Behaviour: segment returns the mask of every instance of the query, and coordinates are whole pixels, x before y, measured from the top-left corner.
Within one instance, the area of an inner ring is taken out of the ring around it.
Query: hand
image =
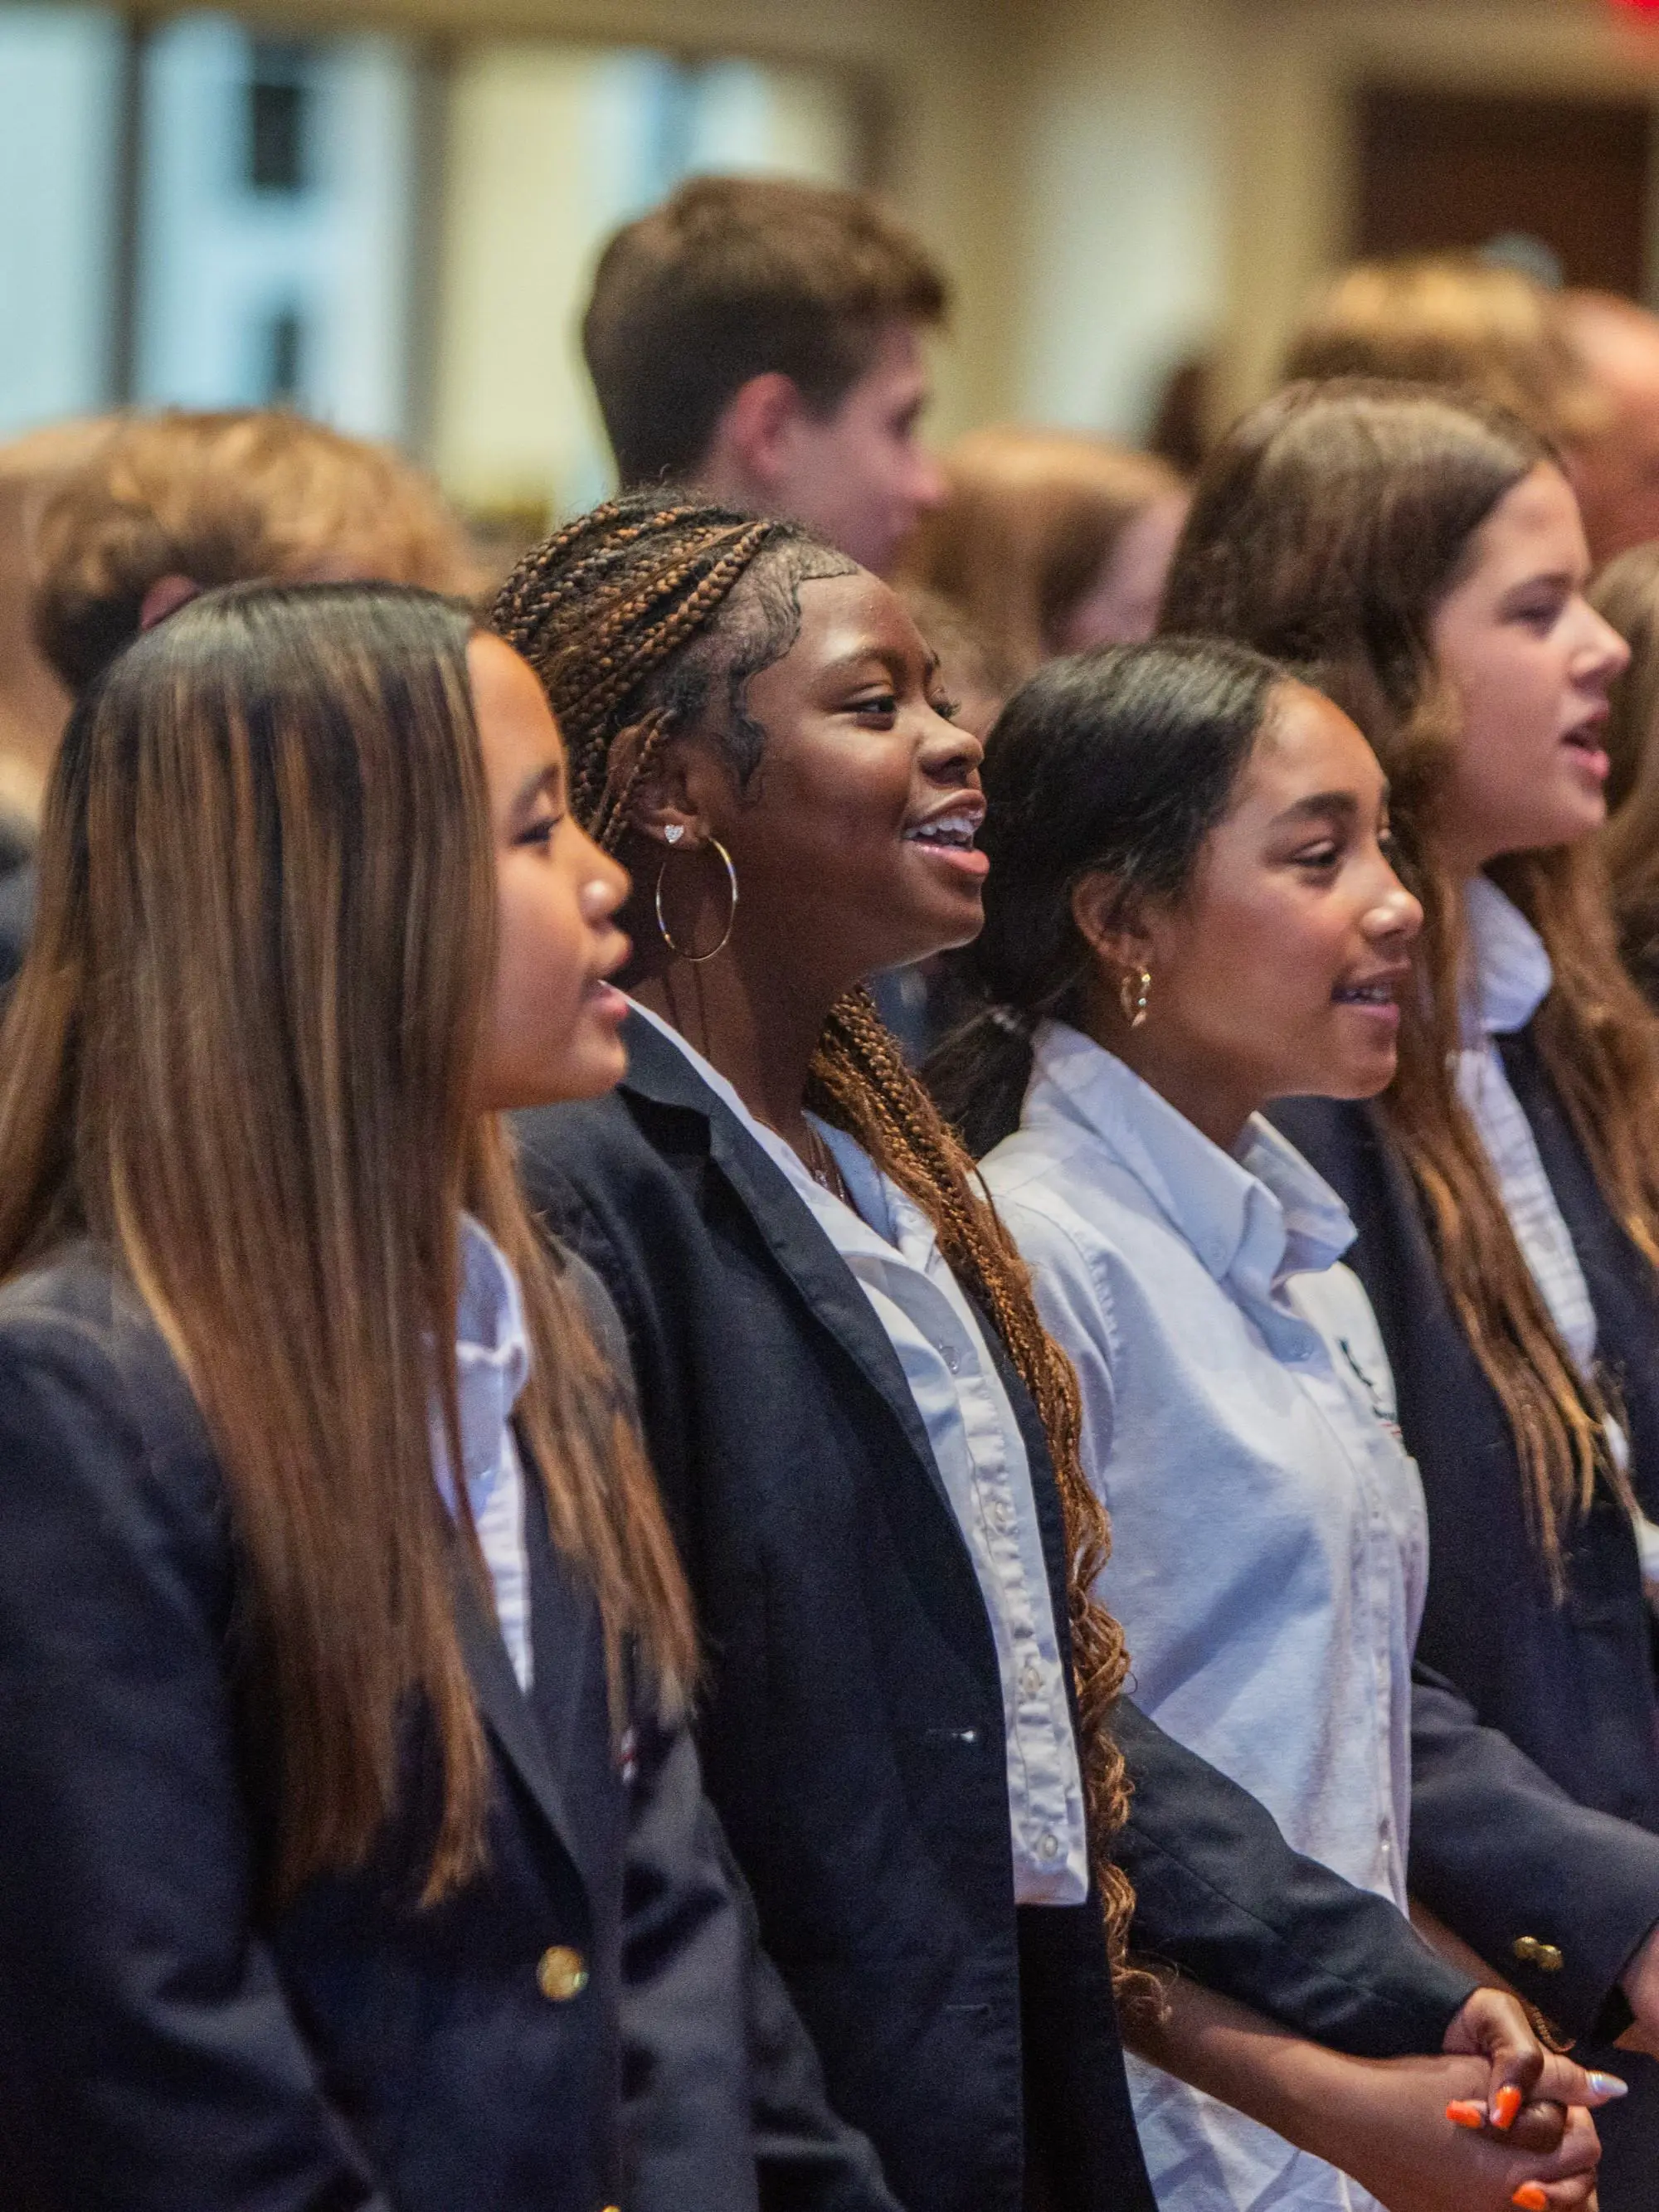
[[[1505,2212],[1521,2191],[1535,2212],[1595,2212],[1599,2143],[1588,2111],[1547,2100],[1528,2106],[1508,2132],[1456,2129],[1444,2118],[1448,2103],[1483,2100],[1491,2079],[1483,2058],[1454,2057],[1377,2062],[1337,2058],[1328,2057],[1316,2137],[1304,2145],[1358,2180],[1390,2212]],[[1554,2090],[1565,2078],[1552,2071],[1558,2063],[1582,2078],[1581,2070],[1552,2058],[1540,2085]]]
[[[1225,1998],[1176,1978],[1161,2022],[1128,2021],[1125,2038],[1140,2055],[1263,2123],[1290,2142],[1352,2174],[1392,2212],[1508,2212],[1518,2190],[1537,2187],[1533,2212],[1594,2212],[1598,2140],[1578,2097],[1606,2102],[1581,2069],[1543,2052],[1528,2030],[1517,2038],[1512,2014],[1480,2003],[1452,2034],[1465,2033],[1480,2046],[1474,2053],[1378,2061],[1348,2058],[1313,2045]],[[1446,2117],[1450,2103],[1477,2102],[1483,2118],[1492,2088],[1490,2048],[1493,2044],[1530,2074],[1540,2095],[1506,2131],[1458,2127]]]
[[[1491,2069],[1483,2109],[1489,2125],[1501,2132],[1510,2129],[1522,2108],[1535,2096],[1592,2109],[1626,2094],[1625,2086],[1611,2075],[1589,2074],[1569,2061],[1547,2052],[1539,2041],[1517,1997],[1492,1987],[1474,1991],[1449,2027],[1442,2047],[1447,2053],[1485,2057]]]
[[[1659,2058],[1659,1928],[1655,1928],[1620,1977],[1620,1986],[1636,2016],[1633,2026],[1618,2039],[1620,2047],[1638,2050]]]

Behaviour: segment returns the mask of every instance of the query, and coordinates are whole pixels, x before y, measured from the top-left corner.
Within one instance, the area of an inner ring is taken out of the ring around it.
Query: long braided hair
[[[747,679],[783,656],[799,632],[800,583],[850,571],[853,565],[798,526],[645,490],[599,507],[524,556],[499,593],[492,624],[541,675],[567,743],[574,807],[592,832],[614,848],[627,833],[629,805],[645,769],[671,732],[695,726],[717,689],[725,690],[725,745],[740,783],[754,772],[766,735],[746,716]],[[1069,1361],[1042,1328],[1025,1266],[980,1185],[972,1161],[881,1021],[867,989],[848,992],[831,1010],[810,1072],[807,1104],[853,1137],[931,1220],[946,1262],[986,1312],[1037,1409],[1049,1444],[1063,1510],[1068,1558],[1068,1609],[1089,1828],[1120,2002],[1155,2012],[1161,1984],[1127,1960],[1133,1891],[1107,1847],[1127,1816],[1130,1784],[1109,1722],[1128,1666],[1123,1632],[1094,1594],[1111,1544],[1106,1513],[1081,1467],[1079,1394]]]

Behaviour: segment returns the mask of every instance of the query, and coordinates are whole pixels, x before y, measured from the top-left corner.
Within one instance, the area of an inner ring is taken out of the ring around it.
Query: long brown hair
[[[161,1327],[198,1400],[225,1474],[249,1589],[250,1696],[274,1725],[281,1771],[275,1893],[364,1856],[393,1804],[402,1723],[412,1692],[426,1699],[443,1756],[443,1804],[425,1886],[428,1899],[455,1887],[482,1862],[488,1769],[453,1611],[452,1573],[483,1571],[459,1486],[460,1561],[434,1481],[428,1407],[440,1403],[459,1465],[456,1346],[459,1213],[471,1208],[519,1273],[533,1355],[520,1416],[558,1543],[594,1586],[617,1689],[632,1639],[670,1707],[690,1674],[690,1607],[647,1470],[574,1301],[526,1218],[500,1126],[470,1105],[495,954],[495,889],[488,805],[465,657],[470,618],[424,592],[383,586],[237,587],[194,602],[119,659],[73,715],[48,795],[36,933],[0,1038],[0,1277],[22,1269],[77,1232],[96,1238]]]
[[[960,606],[994,661],[1000,684],[1010,691],[1044,661],[1066,650],[1065,625],[1108,564],[1127,528],[1156,502],[1181,497],[1182,480],[1160,459],[1100,438],[1071,431],[998,424],[968,433],[939,456],[950,493],[944,505],[923,517],[905,556],[906,575]]]
[[[1629,1485],[1607,1446],[1607,1395],[1599,1377],[1578,1374],[1515,1237],[1480,1136],[1457,1097],[1452,1071],[1461,1039],[1462,899],[1436,859],[1432,834],[1458,709],[1433,659],[1432,616],[1468,563],[1475,533],[1508,492],[1553,453],[1540,436],[1501,408],[1432,387],[1343,380],[1291,386],[1237,424],[1204,471],[1171,575],[1162,625],[1166,631],[1232,637],[1289,664],[1346,708],[1370,738],[1391,780],[1394,833],[1425,916],[1421,956],[1429,988],[1404,1005],[1398,1073],[1381,1109],[1419,1187],[1452,1304],[1510,1424],[1534,1531],[1552,1588],[1564,1589],[1565,1542],[1601,1478],[1627,1499]],[[1507,857],[1488,870],[1541,934],[1555,978],[1534,1024],[1539,1048],[1614,1213],[1644,1255],[1659,1264],[1659,1139],[1651,1117],[1659,1087],[1659,1030],[1620,966],[1597,854],[1589,842]]]
[[[599,507],[524,557],[502,589],[494,623],[542,674],[572,754],[572,788],[583,818],[616,840],[624,832],[627,798],[651,751],[673,727],[690,726],[719,688],[734,730],[726,737],[740,775],[753,769],[755,734],[743,716],[743,680],[787,649],[799,622],[798,583],[851,565],[794,526],[642,494]],[[1081,1468],[1079,1394],[1068,1361],[1042,1328],[1024,1265],[980,1187],[970,1160],[860,988],[832,1009],[812,1065],[808,1103],[855,1139],[929,1217],[947,1263],[988,1312],[1042,1418],[1058,1478],[1068,1547],[1068,1602],[1091,1833],[1120,1988],[1143,2002],[1152,1997],[1148,1978],[1122,1966],[1133,1895],[1106,1847],[1127,1814],[1127,1777],[1108,1723],[1127,1667],[1122,1632],[1093,1593],[1110,1550],[1107,1516]]]
[[[1621,553],[1598,574],[1589,595],[1594,606],[1632,648],[1630,665],[1612,687],[1607,744],[1611,766],[1607,791],[1611,816],[1601,843],[1626,965],[1651,1000],[1659,992],[1659,542],[1649,542]]]

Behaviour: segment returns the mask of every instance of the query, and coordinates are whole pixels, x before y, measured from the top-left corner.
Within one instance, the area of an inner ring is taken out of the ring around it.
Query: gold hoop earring
[[[725,947],[731,936],[738,902],[738,884],[734,865],[727,850],[718,840],[711,837],[705,842],[724,864],[729,891],[729,908],[725,927],[717,942],[706,951],[690,952],[678,944],[672,935],[664,913],[663,884],[670,860],[677,855],[672,850],[665,856],[657,875],[654,896],[655,915],[659,933],[671,951],[690,964],[701,964],[716,957]],[[682,848],[681,856],[689,857],[697,848]]]
[[[1130,1029],[1138,1029],[1146,1020],[1152,981],[1150,971],[1143,968],[1136,971],[1126,971],[1120,982],[1120,1002],[1124,1018]]]

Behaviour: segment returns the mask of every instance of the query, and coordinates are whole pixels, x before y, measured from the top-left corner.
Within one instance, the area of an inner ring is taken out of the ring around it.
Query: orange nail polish
[[[1457,2100],[1449,2104],[1446,2109],[1446,2118],[1455,2125],[1470,2130],[1479,2130],[1486,2124],[1486,2109],[1476,2100]]]
[[[1548,2200],[1543,2187],[1535,2182],[1523,2184],[1514,2192],[1510,2201],[1522,2212],[1547,2212]]]
[[[1521,2090],[1512,2084],[1505,2086],[1498,2092],[1493,2100],[1493,2118],[1495,2125],[1503,2130],[1511,2127],[1522,2107],[1523,2100]],[[1540,2198],[1540,2204],[1547,2201]]]

